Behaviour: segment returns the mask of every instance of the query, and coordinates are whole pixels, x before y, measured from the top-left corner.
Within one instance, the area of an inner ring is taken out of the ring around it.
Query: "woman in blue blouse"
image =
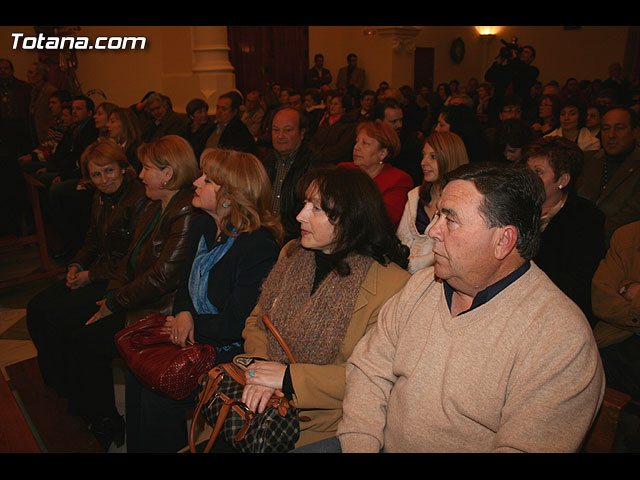
[[[191,204],[207,214],[199,217],[189,232],[189,245],[183,276],[174,301],[173,315],[167,317],[165,328],[175,344],[184,346],[188,341],[213,345],[216,350],[216,363],[228,362],[243,351],[242,334],[245,320],[257,302],[260,286],[278,257],[283,231],[278,219],[268,211],[271,195],[271,185],[259,159],[247,153],[225,150],[209,149],[204,151],[201,160],[202,175],[194,183],[196,190]],[[195,406],[195,392],[185,400],[177,401],[151,391],[142,386],[133,375],[127,372],[126,392],[127,452],[174,452],[187,445],[187,429],[185,411]]]

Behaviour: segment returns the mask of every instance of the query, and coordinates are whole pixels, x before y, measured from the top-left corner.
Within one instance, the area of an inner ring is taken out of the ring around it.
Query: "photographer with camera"
[[[522,99],[526,99],[530,98],[529,92],[531,88],[536,81],[539,74],[538,68],[532,65],[536,55],[535,50],[532,46],[525,46],[523,47],[518,44],[518,39],[514,37],[510,44],[501,39],[503,45],[496,59],[485,75],[485,80],[494,84],[495,88],[495,97],[499,104],[506,95],[517,95]],[[498,118],[490,118],[489,122],[495,122]],[[523,105],[524,110],[528,109],[529,105]]]

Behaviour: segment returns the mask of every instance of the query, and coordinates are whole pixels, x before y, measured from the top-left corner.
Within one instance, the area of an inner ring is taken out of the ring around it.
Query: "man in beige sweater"
[[[434,238],[435,265],[414,274],[409,283],[382,308],[377,325],[356,347],[347,366],[347,387],[343,405],[344,413],[337,435],[342,452],[577,452],[597,413],[604,394],[604,374],[591,329],[580,309],[563,294],[531,260],[537,248],[540,208],[543,198],[538,178],[517,167],[489,167],[471,163],[449,174],[438,207],[438,218],[428,234]]]

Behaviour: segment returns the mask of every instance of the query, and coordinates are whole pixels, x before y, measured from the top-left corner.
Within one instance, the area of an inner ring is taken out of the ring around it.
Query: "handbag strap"
[[[275,337],[278,342],[281,346],[289,359],[290,363],[295,363],[295,360],[287,344],[267,315],[266,314],[262,316],[263,322],[272,333]]]

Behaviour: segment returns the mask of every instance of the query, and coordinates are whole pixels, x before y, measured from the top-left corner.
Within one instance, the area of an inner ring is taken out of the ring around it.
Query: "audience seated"
[[[96,107],[93,117],[95,126],[98,131],[98,139],[110,138],[107,124],[110,115],[118,106],[110,102],[103,102]]]
[[[240,108],[242,104],[242,97],[236,91],[231,91],[219,96],[217,101],[215,117],[216,120],[215,125],[205,143],[205,148],[212,148],[229,149],[251,153],[256,153],[256,147],[254,138],[240,118]]]
[[[185,127],[185,131],[182,136],[190,143],[194,151],[196,157],[198,160],[205,148],[206,142],[215,127],[214,120],[208,115],[209,105],[205,101],[199,98],[195,98],[186,104],[186,111],[189,121]]]
[[[152,116],[149,114],[147,99],[152,95],[157,93],[153,91],[149,91],[144,95],[140,101],[134,104],[129,107],[137,116],[144,135],[153,129],[153,125],[154,121]]]
[[[269,180],[259,160],[252,155],[242,152],[208,149],[201,157],[202,175],[194,183],[196,189],[192,202],[193,206],[205,212],[191,225],[184,271],[175,297],[172,314],[166,318],[165,329],[174,344],[184,346],[187,342],[214,345],[217,363],[227,363],[243,351],[242,332],[247,318],[255,306],[259,293],[260,286],[277,259],[282,239],[282,228],[278,221],[268,210],[270,191]],[[195,408],[197,389],[186,400],[178,401],[146,389],[128,369],[126,375],[126,398],[127,452],[175,452],[187,445],[186,410]]]
[[[74,98],[71,109],[73,124],[63,136],[51,158],[46,162],[46,166],[35,171],[32,175],[46,186],[42,196],[43,200],[42,205],[51,226],[60,238],[59,247],[54,253],[54,257],[67,257],[75,252],[80,246],[89,225],[91,198],[93,194],[91,189],[78,189],[78,185],[82,183],[81,164],[81,156],[87,146],[94,142],[98,136],[98,131],[95,127],[93,116],[95,108],[92,100],[83,96]]]
[[[325,112],[325,106],[322,102],[322,95],[319,89],[308,89],[303,92],[305,110],[307,114],[309,126],[308,129],[308,138],[311,138],[314,134]]]
[[[528,148],[524,156],[527,166],[541,178],[545,190],[546,198],[542,206],[542,215],[540,224],[541,236],[539,251],[533,258],[537,266],[570,298],[580,307],[590,323],[595,324],[591,310],[591,280],[605,252],[604,235],[604,215],[592,202],[577,195],[575,185],[583,167],[583,153],[575,143],[560,137],[547,137],[536,140]]]
[[[623,226],[616,230],[612,236],[610,248],[598,267],[593,279],[592,290],[593,311],[599,320],[594,329],[594,335],[599,347],[605,373],[607,386],[631,395],[635,399],[640,398],[640,331],[637,320],[639,315],[640,257],[640,220]]]
[[[560,124],[559,120],[560,114],[560,99],[556,95],[546,94],[541,96],[538,105],[538,111],[537,118],[531,125],[532,130],[539,136],[543,136],[557,129]]]
[[[505,123],[509,121],[512,126],[514,121],[525,123],[522,119],[523,111],[523,106],[522,99],[514,95],[506,95],[501,101],[497,122],[490,124],[484,125],[484,134],[487,140],[492,161],[503,161],[505,148],[504,141],[505,128]]]
[[[432,250],[434,241],[428,234],[428,227],[435,218],[442,187],[442,180],[445,174],[469,162],[465,146],[460,137],[450,132],[434,133],[426,139],[423,149],[423,156],[421,164],[423,173],[423,183],[408,193],[408,198],[397,231],[397,236],[403,244],[410,248],[408,271],[413,274],[418,270],[433,265],[434,257]]]
[[[166,96],[159,93],[154,92],[147,97],[144,104],[144,111],[148,112],[152,122],[141,121],[141,125],[147,129],[143,131],[143,140],[147,142],[161,138],[167,135],[183,135],[188,120],[186,115],[180,114],[173,110],[170,99]]]
[[[335,91],[327,107],[327,112],[321,120],[317,129],[310,141],[311,146],[323,159],[327,163],[337,164],[341,162],[351,161],[351,154],[355,140],[355,132],[356,124],[354,118],[346,114],[351,104],[348,96]]]
[[[58,144],[62,139],[64,132],[68,130],[72,123],[71,106],[72,97],[66,90],[57,90],[49,97],[49,108],[52,119],[49,125],[46,140],[29,153],[22,156],[18,159],[21,164],[31,163],[31,167],[26,167],[25,170],[33,172],[38,169],[46,166],[46,161],[50,159]]]
[[[574,97],[561,101],[559,119],[560,127],[544,136],[558,136],[563,137],[575,143],[584,151],[600,150],[600,141],[592,135],[589,129],[585,126],[587,114],[586,106]]]
[[[400,152],[400,140],[393,128],[384,122],[378,120],[374,122],[364,122],[359,124],[356,131],[357,135],[353,151],[353,162],[343,162],[338,165],[350,168],[358,168],[372,178],[382,195],[385,208],[395,231],[402,215],[408,192],[413,188],[413,182],[410,176],[405,172],[392,166],[391,159],[395,158]]]
[[[92,204],[90,226],[81,248],[68,265],[66,278],[58,281],[31,299],[28,304],[26,317],[28,330],[37,350],[37,358],[44,383],[63,396],[68,394],[68,360],[65,356],[71,332],[81,329],[96,310],[96,302],[104,298],[108,282],[114,278],[119,262],[128,249],[140,213],[147,200],[142,187],[121,148],[111,141],[98,141],[91,144],[82,155],[83,177],[95,186]]]
[[[107,124],[109,138],[114,141],[122,148],[130,163],[137,175],[141,172],[142,166],[138,158],[137,151],[142,142],[142,129],[138,117],[130,108],[117,108],[110,113]]]
[[[241,119],[255,139],[260,135],[262,122],[265,112],[261,104],[260,91],[254,90],[247,94],[245,98],[244,109],[241,116]]]
[[[73,98],[71,108],[73,124],[62,137],[52,157],[46,161],[46,166],[34,171],[36,178],[47,186],[62,180],[79,179],[80,175],[80,158],[85,148],[98,138],[98,133],[93,118],[95,106],[90,98],[81,96]]]
[[[451,105],[443,108],[438,118],[438,121],[434,129],[437,132],[452,132],[461,137],[465,145],[469,158],[470,162],[486,162],[489,158],[490,153],[489,148],[489,144],[477,117],[469,107],[462,105]]]
[[[640,130],[635,112],[623,107],[613,107],[603,114],[601,124],[602,150],[585,153],[585,168],[578,185],[578,194],[594,202],[599,209],[603,211],[606,217],[605,224],[605,239],[607,246],[613,232],[621,226],[640,219],[640,153],[636,139]]]
[[[629,102],[629,94],[631,90],[631,85],[628,79],[624,77],[622,66],[619,62],[614,62],[609,67],[609,76],[602,84],[602,90],[611,90],[614,94],[616,103],[625,104]]]
[[[357,111],[356,122],[367,121],[373,120],[375,103],[375,93],[371,90],[366,90],[361,94],[360,101],[360,107]]]
[[[300,236],[300,225],[296,218],[303,204],[296,191],[296,186],[299,180],[311,169],[323,165],[322,157],[318,157],[310,146],[308,141],[306,117],[300,112],[294,109],[285,107],[277,111],[272,121],[272,146],[263,157],[262,161],[272,186],[269,207],[272,212],[279,217],[284,229],[284,238],[286,242]]]
[[[601,142],[601,135],[600,131],[601,127],[602,108],[596,105],[592,105],[587,107],[587,114],[585,123],[585,127],[590,131],[591,135],[595,137]]]
[[[284,247],[279,259],[262,286],[258,303],[246,322],[243,334],[245,352],[236,358],[236,363],[246,366],[247,385],[241,398],[252,411],[262,412],[266,401],[276,390],[293,399],[302,416],[309,420],[300,422],[301,432],[297,447],[334,435],[342,415],[342,401],[345,384],[344,366],[357,343],[375,323],[381,306],[404,285],[409,275],[405,270],[407,258],[406,248],[400,244],[384,211],[381,195],[369,177],[360,171],[338,167],[312,170],[298,186],[304,192],[305,204],[298,217],[303,233],[301,239],[291,241]],[[264,314],[268,315],[290,348],[296,363],[290,363],[273,337],[268,335],[261,321]]]
[[[186,105],[186,115],[173,111],[170,98],[152,90],[130,108],[70,95],[47,83],[48,67],[36,62],[26,71],[30,85],[15,78],[10,60],[0,59],[0,111],[2,156],[9,158],[2,216],[17,232],[26,213],[23,171],[43,182],[42,205],[53,257],[70,259],[66,277],[31,299],[26,319],[45,383],[69,399],[70,411],[83,417],[104,448],[122,443],[126,425],[115,406],[111,361],[117,355],[112,337],[120,328],[148,313],[167,313],[167,328],[179,346],[194,340],[215,345],[219,362],[235,360],[251,371],[243,398],[257,412],[274,390],[288,395],[311,421],[303,423],[299,446],[354,451],[576,451],[602,399],[602,370],[584,318],[591,324],[609,386],[637,397],[640,390],[634,306],[640,281],[633,273],[640,220],[640,160],[637,143],[640,94],[615,63],[607,79],[538,82],[532,46],[518,51],[502,51],[480,86],[476,79],[442,81],[434,92],[381,82],[377,91],[369,90],[354,53],[337,75],[335,91],[321,53],[305,76],[303,91],[272,81],[265,92],[232,90],[218,97],[215,116],[209,116],[207,102],[196,97]],[[185,412],[193,406],[195,394],[179,403],[148,390],[126,371],[127,447],[130,452],[173,452],[186,445]],[[263,312],[270,314],[301,362],[291,366],[260,324]],[[406,347],[419,352],[434,342],[448,351],[427,354],[421,378],[402,368]],[[192,269],[229,244],[230,249],[193,289]],[[434,326],[451,317],[467,326],[452,339]],[[244,279],[220,273],[244,268],[255,259]],[[414,410],[408,400],[418,394],[428,408]],[[245,224],[244,209],[259,213],[257,222]],[[441,410],[442,397],[463,409]],[[501,374],[516,371],[518,384]],[[384,397],[371,396],[371,381]],[[542,217],[531,211],[539,203]]]
[[[404,115],[403,124],[403,128],[412,134],[419,132],[426,118],[425,111],[418,106],[414,90],[409,85],[405,85],[400,87],[399,91],[401,95],[401,101],[403,108]]]
[[[170,135],[140,146],[138,155],[143,167],[139,176],[145,187],[146,196],[151,200],[140,214],[127,252],[120,262],[117,271],[107,284],[106,293],[94,309],[94,314],[85,320],[86,324],[68,337],[69,368],[69,411],[82,417],[105,450],[114,442],[118,445],[123,445],[125,425],[115,405],[112,360],[118,356],[113,336],[125,326],[149,313],[170,314],[188,250],[188,233],[198,214],[191,203],[193,198],[193,182],[198,176],[199,170],[192,148],[185,139],[176,135]]]
[[[396,132],[400,140],[401,148],[399,153],[394,158],[390,159],[393,166],[409,174],[415,186],[421,184],[423,175],[420,165],[422,144],[417,134],[408,130],[404,126],[404,112],[401,103],[392,98],[386,98],[374,107],[373,119],[383,121],[392,127]]]
[[[324,451],[363,452],[578,452],[604,398],[604,374],[592,332],[583,314],[530,259],[537,244],[539,212],[544,196],[539,179],[520,166],[489,166],[474,163],[462,166],[446,175],[437,219],[428,234],[434,239],[435,266],[415,273],[403,289],[381,308],[377,323],[358,344],[347,362],[343,415],[336,438],[324,442]],[[306,450],[319,450],[322,445],[310,446]]]
[[[525,121],[515,118],[510,119],[501,121],[496,133],[496,139],[492,149],[492,161],[505,162],[522,163],[524,151],[534,135],[530,127]]]

